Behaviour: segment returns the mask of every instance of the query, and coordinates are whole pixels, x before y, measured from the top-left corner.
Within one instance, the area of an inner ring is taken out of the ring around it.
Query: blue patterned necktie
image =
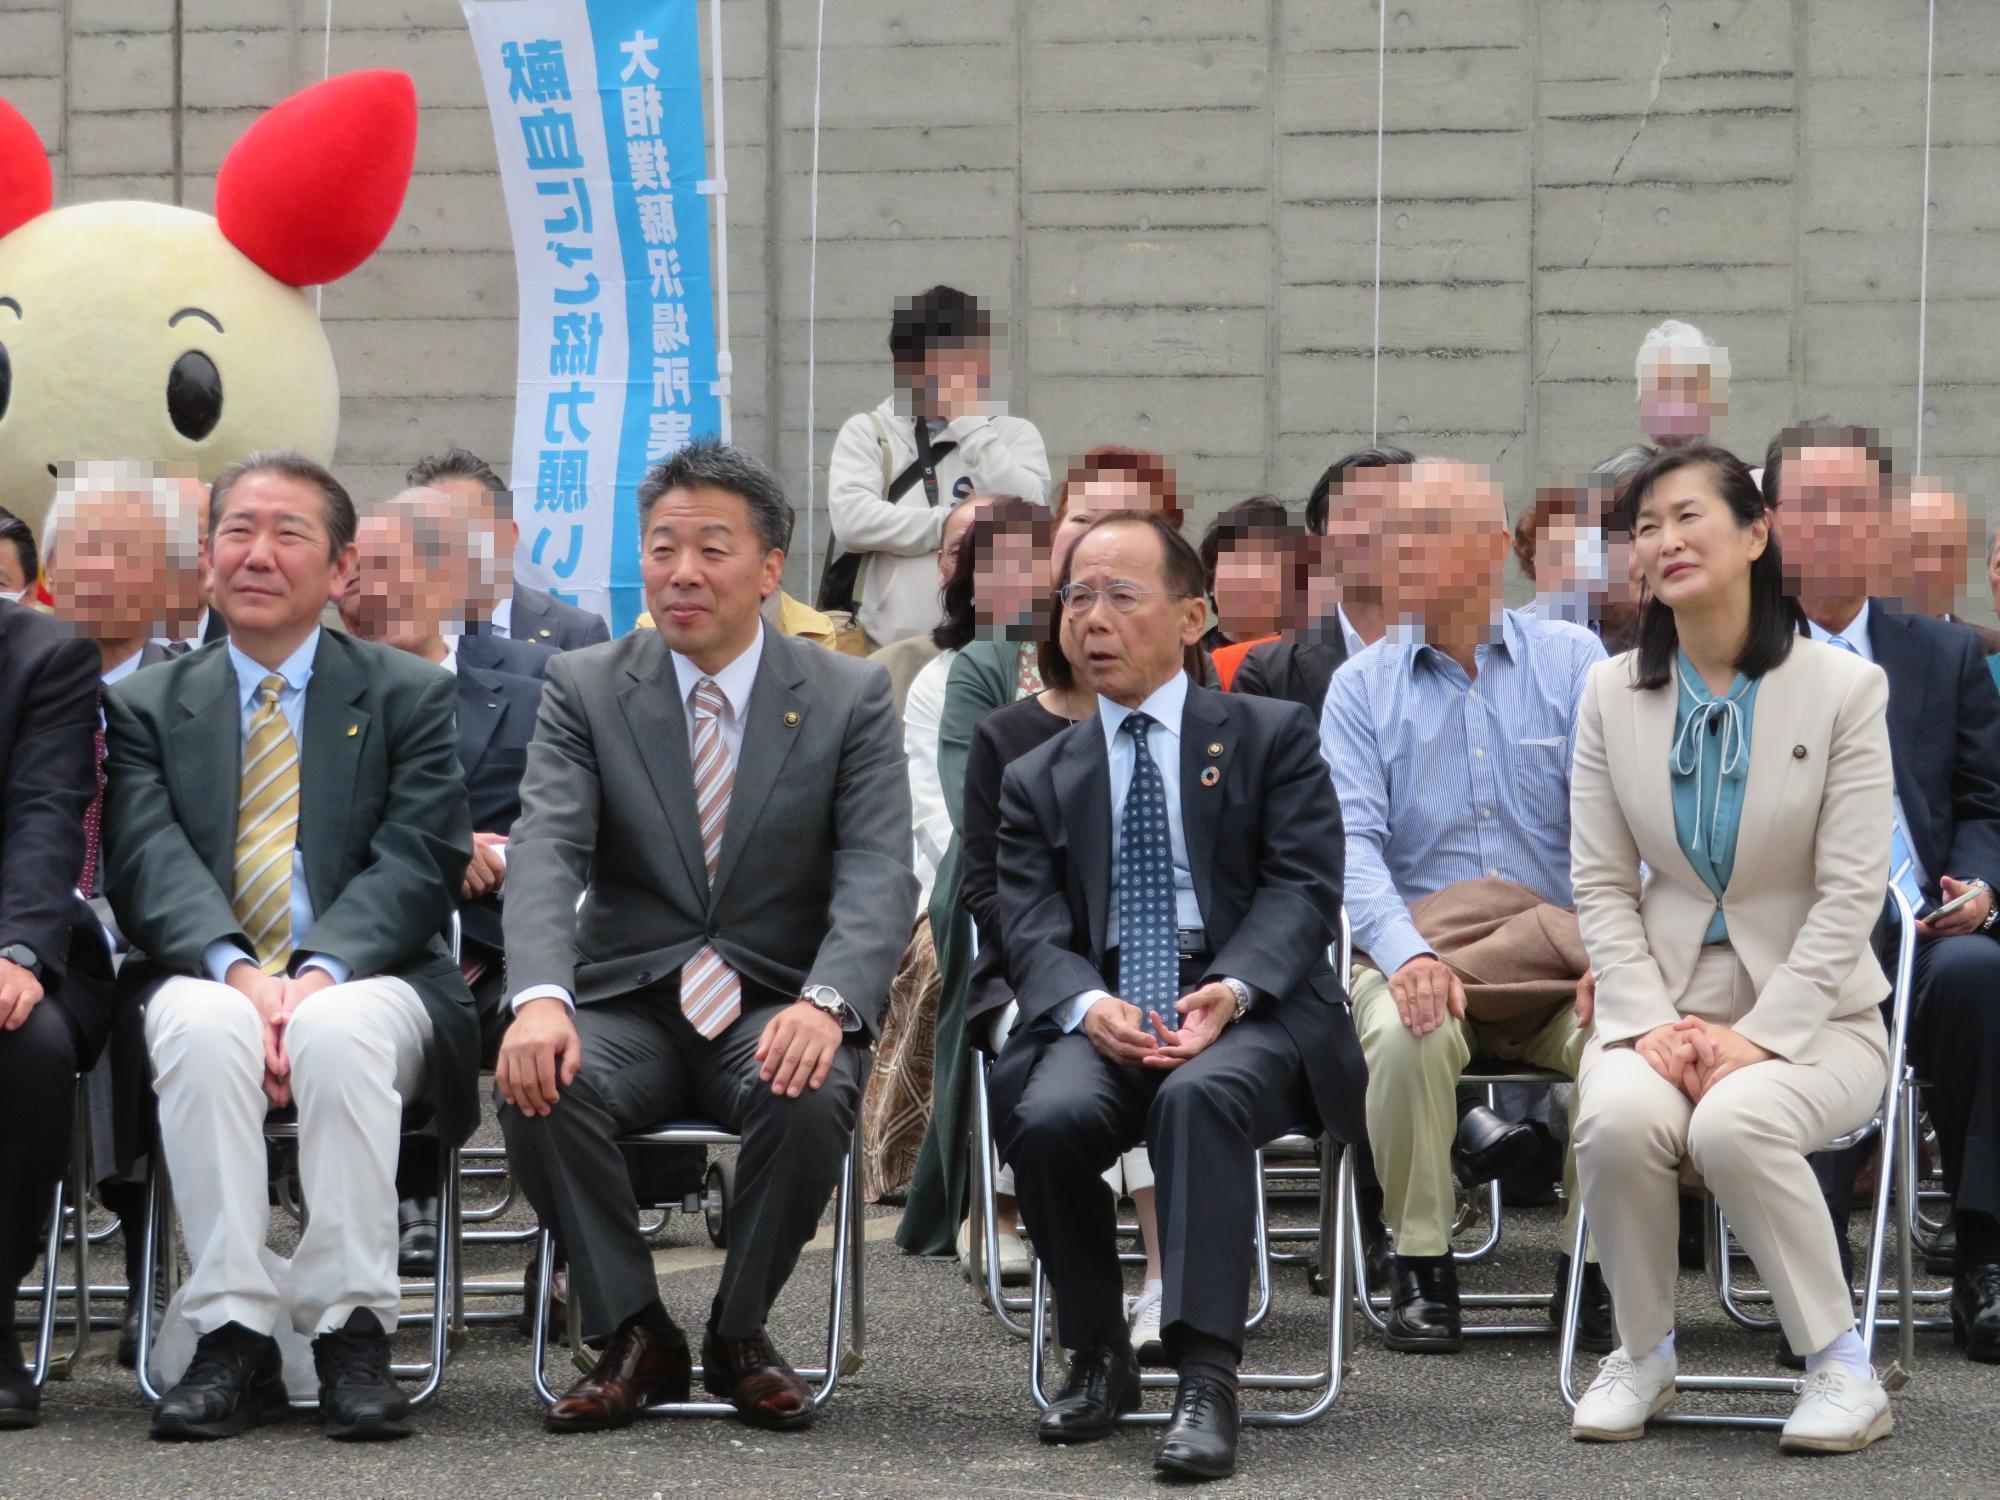
[[[1900,811],[1892,811],[1891,883],[1902,891],[1914,912],[1921,914],[1926,899],[1914,874],[1914,857],[1904,829]],[[1860,652],[1856,646],[1842,635],[1829,635],[1828,644],[1858,656]]]
[[[1126,718],[1121,729],[1132,737],[1134,757],[1132,778],[1124,804],[1119,841],[1118,907],[1120,928],[1119,983],[1121,998],[1146,1012],[1156,1033],[1177,1029],[1178,1016],[1174,1008],[1179,989],[1178,939],[1173,865],[1168,815],[1161,773],[1147,746],[1147,733],[1156,723],[1147,715],[1135,712]]]

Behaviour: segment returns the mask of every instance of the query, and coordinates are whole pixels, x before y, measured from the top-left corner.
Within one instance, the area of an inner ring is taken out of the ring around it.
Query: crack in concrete
[[[1663,48],[1651,81],[1648,98],[1634,133],[1607,176],[1597,209],[1597,232],[1592,244],[1578,269],[1587,269],[1601,244],[1605,230],[1605,213],[1610,192],[1617,182],[1618,174],[1647,127],[1652,113],[1661,95],[1664,73],[1670,62],[1672,53],[1671,4],[1661,4],[1660,9],[1664,29]]]

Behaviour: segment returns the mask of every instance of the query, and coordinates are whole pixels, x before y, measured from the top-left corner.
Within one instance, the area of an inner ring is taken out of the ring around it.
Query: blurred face
[[[1097,591],[1087,611],[1063,610],[1060,641],[1081,685],[1128,707],[1135,707],[1184,667],[1185,649],[1200,639],[1207,618],[1203,600],[1170,597],[1163,575],[1163,542],[1149,527],[1117,526],[1089,531],[1074,549],[1070,581]]]
[[[1908,515],[1914,610],[1939,616],[1953,610],[1966,579],[1970,544],[1970,518],[1962,498],[1947,490],[1920,486],[1913,489],[1909,498]]]
[[[1342,595],[1341,581],[1337,571],[1331,537],[1308,536],[1306,543],[1309,552],[1303,613],[1305,623],[1312,624],[1335,619]]]
[[[81,499],[60,539],[56,555],[57,599],[62,615],[90,640],[113,641],[167,634],[178,604],[183,572],[170,567],[168,526],[144,497],[106,493]]]
[[[1381,529],[1401,476],[1408,474],[1406,469],[1374,467],[1348,471],[1330,502],[1327,533],[1333,563],[1345,588],[1359,598],[1378,598],[1384,583]]]
[[[428,488],[449,497],[454,509],[463,517],[470,530],[484,539],[482,544],[467,549],[492,560],[488,569],[474,567],[479,558],[469,555],[465,560],[464,597],[480,605],[512,595],[512,561],[519,535],[519,524],[510,521],[503,524],[497,516],[494,496],[482,483],[469,477],[453,476],[434,481]]]
[[[1641,383],[1639,399],[1641,429],[1652,441],[1663,446],[1676,446],[1708,436],[1723,407],[1713,396],[1711,373],[1708,365],[1685,360],[1667,359],[1649,367]]]
[[[983,402],[991,384],[991,350],[985,340],[970,340],[961,344],[932,346],[921,364],[902,367],[919,414],[934,416],[961,409],[964,405]]]
[[[1482,467],[1441,462],[1417,465],[1397,488],[1382,523],[1385,602],[1397,621],[1428,623],[1433,633],[1449,637],[1475,633],[1489,626],[1498,614],[1505,557],[1510,547],[1502,492]]]
[[[443,620],[454,608],[450,581],[444,569],[423,566],[416,557],[412,531],[405,518],[377,513],[361,520],[357,535],[357,565],[355,585],[341,603],[342,620],[355,636],[415,652],[438,638]]]
[[[1789,591],[1801,597],[1846,598],[1863,596],[1874,586],[1881,558],[1902,556],[1902,541],[1879,469],[1864,448],[1813,446],[1784,453],[1776,525]]]
[[[1287,593],[1293,570],[1289,552],[1278,542],[1245,541],[1226,546],[1217,556],[1213,593],[1218,619],[1224,631],[1235,641],[1274,633],[1284,626],[1291,608]]]
[[[947,516],[941,536],[938,560],[938,581],[940,590],[948,583],[955,572],[963,539],[971,524],[987,503],[984,497],[972,496],[955,507]]]
[[[1750,567],[1769,545],[1769,524],[1763,517],[1743,526],[1720,493],[1713,469],[1700,465],[1676,471],[1660,479],[1640,500],[1634,528],[1634,554],[1652,596],[1676,612],[1728,604],[1748,609]]]
[[[1603,598],[1610,573],[1604,534],[1598,526],[1573,514],[1553,516],[1538,534],[1535,553],[1537,592]]]
[[[1077,541],[1087,530],[1093,517],[1120,512],[1149,512],[1158,508],[1156,491],[1129,473],[1114,471],[1068,486],[1065,508],[1056,530],[1052,552],[1057,577]]]
[[[753,524],[748,501],[731,492],[704,486],[669,491],[657,500],[647,521],[642,560],[642,582],[655,624],[669,648],[688,657],[706,672],[720,671],[754,641],[761,602],[778,588],[784,561],[783,549],[764,549]]]
[[[985,555],[976,564],[973,581],[973,600],[978,623],[1003,632],[1031,621],[1039,603],[1048,597],[1053,577],[1048,557],[1038,555],[1032,535],[1026,531],[1002,530],[993,534]]]
[[[356,557],[353,543],[334,554],[325,499],[315,487],[278,473],[260,472],[243,477],[226,495],[213,538],[211,563],[215,602],[234,635],[265,636],[308,635],[327,603],[341,599],[351,581]]]

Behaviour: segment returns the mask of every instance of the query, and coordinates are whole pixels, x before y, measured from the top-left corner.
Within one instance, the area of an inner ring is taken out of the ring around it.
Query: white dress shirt
[[[1368,645],[1353,625],[1343,606],[1337,604],[1336,609],[1347,657],[1351,658],[1360,654]]]
[[[143,645],[128,657],[114,666],[103,671],[101,675],[101,686],[107,689],[133,675],[138,669],[144,654]],[[100,720],[103,716],[100,709]]]
[[[286,682],[277,701],[301,758],[303,754],[305,699],[322,630],[316,627],[306,641],[274,670]],[[248,657],[231,639],[226,648],[237,678],[240,715],[238,759],[255,713],[259,684],[272,671]],[[303,854],[294,844],[290,903],[293,946],[303,941],[315,918],[304,869]],[[256,962],[252,954],[230,939],[213,942],[204,952],[204,966],[215,980],[223,983],[230,968],[237,961]],[[349,967],[337,958],[315,954],[301,967],[324,969],[337,985],[350,977]]]
[[[511,595],[499,600],[492,609],[487,633],[499,639],[511,639],[511,609],[513,601]]]
[[[918,912],[928,911],[937,872],[955,834],[944,793],[939,764],[942,714],[952,665],[958,653],[954,650],[941,653],[920,670],[907,693],[904,715],[904,740],[913,810],[914,866],[920,885]]]

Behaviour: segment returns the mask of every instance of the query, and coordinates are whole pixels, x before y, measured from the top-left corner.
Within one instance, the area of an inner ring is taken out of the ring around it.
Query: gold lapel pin
[[[1212,758],[1218,757],[1224,753],[1224,745],[1220,742],[1212,742],[1208,747],[1207,753]]]
[[[1794,759],[1804,760],[1808,755],[1807,748],[1804,744],[1795,744],[1792,751]]]
[[[795,711],[787,711],[784,716],[784,722],[787,727],[796,727],[800,721],[800,715]]]
[[[544,638],[549,637],[552,633],[550,628],[545,627],[538,630],[538,635]]]
[[[1199,778],[1201,785],[1205,788],[1212,788],[1219,784],[1221,778],[1219,770],[1213,766],[1209,766],[1202,771]]]
[[[358,735],[358,724],[351,724],[346,732],[348,737],[353,737]]]

